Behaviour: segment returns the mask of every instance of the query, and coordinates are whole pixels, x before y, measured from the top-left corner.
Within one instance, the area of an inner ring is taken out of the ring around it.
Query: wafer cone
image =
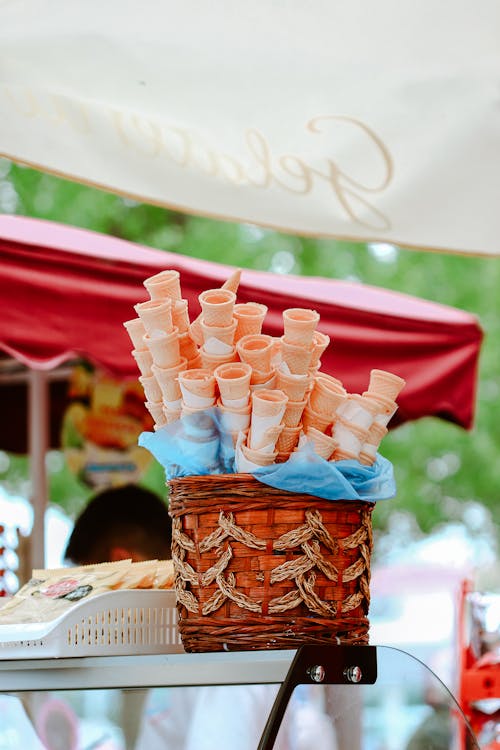
[[[206,408],[215,404],[216,392],[216,383],[214,375],[210,370],[199,368],[179,372],[178,379],[181,390],[183,401],[187,406],[194,408]]]
[[[185,331],[187,332],[179,333],[179,345],[180,355],[188,360],[194,359],[198,354],[198,349],[189,331]]]
[[[283,313],[283,319],[284,335],[287,341],[292,344],[298,344],[312,349],[313,335],[319,320],[319,314],[314,310],[302,308],[288,308]]]
[[[211,354],[207,352],[203,346],[199,351],[199,355],[201,358],[203,368],[211,370],[213,372],[219,365],[237,361],[236,350],[233,348],[228,354]]]
[[[339,391],[347,395],[347,392],[341,380],[325,372],[322,372],[317,376],[328,380],[335,385],[336,385]]]
[[[197,369],[203,367],[203,363],[200,355],[199,353],[192,359],[188,360],[187,364],[186,369]]]
[[[165,409],[164,408],[164,412],[167,424],[169,424],[175,422],[179,420],[181,416],[181,410],[172,411]]]
[[[366,402],[371,404],[376,410],[374,421],[386,426],[396,411],[398,407],[395,401],[379,394],[368,392],[370,391],[365,391],[362,395]]]
[[[309,427],[305,433],[308,439],[313,445],[314,451],[320,456],[326,460],[329,460],[337,446],[337,444],[334,438],[320,431],[313,427]]]
[[[270,453],[265,453],[261,451],[249,448],[249,447],[243,444],[240,447],[243,454],[247,460],[259,466],[265,466],[273,464],[277,455],[277,451]]]
[[[228,326],[207,326],[202,317],[200,323],[202,334],[204,344],[211,338],[214,338],[227,344],[232,346],[234,342],[237,323],[234,319]]]
[[[197,346],[203,346],[203,336],[201,328],[201,313],[191,324],[189,330],[191,335]]]
[[[273,347],[273,338],[264,334],[256,334],[242,337],[237,343],[236,347],[240,360],[247,363],[254,369],[261,372],[269,372],[271,369],[271,359]]]
[[[284,413],[283,420],[284,425],[288,427],[295,427],[301,422],[304,409],[307,403],[305,399],[297,402],[289,400]]]
[[[276,381],[276,371],[273,369],[267,372],[262,372],[258,370],[252,369],[250,384],[250,390],[274,389]]]
[[[226,400],[234,400],[244,398],[249,396],[250,380],[252,372],[252,368],[248,365],[244,363],[231,363],[217,367],[214,372],[215,377],[218,385],[222,403],[224,404]]]
[[[339,450],[358,456],[363,445],[368,435],[368,430],[346,421],[343,417],[337,416],[331,433],[337,442]]]
[[[168,368],[176,364],[180,361],[180,353],[178,331],[175,327],[170,333],[155,330],[152,334],[146,333],[144,337],[144,342],[149,350],[153,359],[153,363],[160,367]]]
[[[231,275],[223,284],[221,288],[225,290],[229,290],[236,294],[240,283],[241,276],[242,270],[237,268]]]
[[[265,452],[274,452],[276,442],[284,427],[285,426],[281,423],[270,427],[261,432],[258,436],[252,435],[252,428],[250,428],[247,443],[250,448],[254,450],[262,450]]]
[[[302,429],[302,423],[294,427],[289,427],[285,426],[279,436],[276,443],[276,450],[281,454],[286,454],[289,456],[298,443],[300,434]]]
[[[180,278],[179,272],[174,270],[165,270],[150,277],[143,282],[152,300],[167,299],[167,298],[176,300],[181,299]]]
[[[366,438],[365,445],[369,444],[374,446],[378,448],[383,438],[388,434],[388,428],[376,422],[374,422],[368,431],[368,434]]]
[[[329,345],[330,341],[329,336],[319,331],[314,331],[312,342],[313,346],[312,353],[310,364],[310,369],[320,365],[320,360],[323,353]]]
[[[278,417],[281,422],[288,400],[286,394],[279,390],[265,389],[267,390],[255,391],[252,394],[252,416],[267,417]]]
[[[358,454],[341,449],[338,446],[334,451],[334,452],[330,460],[334,462],[335,461],[348,460],[359,460]]]
[[[233,316],[233,310],[236,298],[235,293],[229,290],[219,289],[211,289],[203,292],[198,296],[202,310],[202,317],[205,324],[209,326],[216,326],[223,327],[231,324]]]
[[[265,305],[253,302],[235,304],[233,312],[233,315],[237,322],[235,338],[236,341],[247,335],[251,335],[260,334],[265,316],[268,309]]]
[[[288,342],[285,337],[281,337],[281,349],[282,359],[287,365],[291,374],[307,374],[311,357],[311,350],[304,346]]]
[[[370,374],[370,378],[368,390],[371,393],[377,393],[395,401],[406,382],[404,379],[392,373],[383,370],[373,369]]]
[[[290,453],[286,452],[278,452],[275,461],[275,463],[282,463],[286,462],[289,458],[291,454],[291,451]]]
[[[173,301],[172,308],[172,316],[173,326],[178,328],[179,333],[186,333],[189,329],[190,323],[188,307],[188,300],[184,299]]]
[[[173,327],[172,318],[172,304],[170,299],[164,300],[151,300],[137,304],[133,307],[142,321],[147,333],[151,333],[156,330],[167,332],[171,331]]]
[[[302,401],[305,397],[311,381],[309,375],[295,375],[287,373],[278,368],[277,373],[277,387],[285,392],[291,401]]]
[[[302,419],[303,425],[305,431],[311,427],[318,429],[321,432],[325,433],[331,425],[333,421],[333,416],[316,412],[308,404],[303,411]]]
[[[164,414],[163,408],[163,404],[161,401],[157,402],[152,402],[146,401],[145,406],[151,415],[154,421],[155,425],[160,427],[166,424],[166,418]]]
[[[138,350],[135,349],[131,352],[137,364],[138,368],[143,376],[150,376],[152,373],[152,368],[153,362],[151,354],[148,349],[144,349]]]
[[[146,332],[146,330],[142,321],[141,318],[137,318],[130,320],[123,323],[132,342],[134,349],[139,350],[144,349],[143,337]]]
[[[171,401],[166,401],[164,398],[163,402],[163,406],[164,410],[171,411],[180,411],[182,407],[182,398],[181,398]]]
[[[317,412],[333,415],[342,405],[346,400],[346,396],[335,383],[334,383],[317,375],[314,380],[312,389],[309,395],[309,403],[312,409]]]
[[[187,365],[187,361],[185,358],[181,358],[180,363],[169,368],[163,368],[153,365],[152,369],[160,387],[162,394],[163,400],[168,402],[180,399],[182,394],[177,379],[179,372],[185,370]]]
[[[155,376],[153,374],[149,376],[140,376],[139,381],[143,388],[147,401],[151,403],[156,403],[162,401],[162,392],[158,383]]]
[[[227,407],[223,405],[220,398],[217,403],[221,418],[221,424],[224,431],[228,433],[243,431],[247,430],[250,426],[251,412],[250,404],[244,407],[238,408]]]
[[[337,409],[337,414],[347,421],[351,424],[355,424],[364,429],[368,429],[374,421],[375,415],[373,409],[373,405],[371,405],[358,394],[349,394],[343,402]]]

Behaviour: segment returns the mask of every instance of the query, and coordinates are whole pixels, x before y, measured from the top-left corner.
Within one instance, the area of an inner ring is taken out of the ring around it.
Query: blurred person
[[[132,483],[122,486],[104,490],[94,496],[76,520],[65,551],[65,559],[77,566],[130,559],[135,562],[153,559],[170,559],[172,526],[166,503],[152,492]]]

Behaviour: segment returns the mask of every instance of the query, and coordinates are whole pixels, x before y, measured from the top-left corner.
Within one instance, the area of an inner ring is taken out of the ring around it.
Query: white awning
[[[195,0],[0,0],[0,153],[16,161],[141,200],[195,213],[270,226],[294,233],[374,241],[455,252],[500,255],[500,4],[494,0],[473,3],[468,0],[349,0],[210,2]]]

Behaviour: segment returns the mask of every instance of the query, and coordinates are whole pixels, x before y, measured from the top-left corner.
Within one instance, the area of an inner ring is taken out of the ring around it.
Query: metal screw
[[[362,678],[362,669],[358,666],[350,666],[345,669],[343,674],[348,681],[354,683],[359,683]]]
[[[320,665],[315,665],[307,668],[307,673],[313,681],[318,683],[324,681],[326,673],[324,667]]]

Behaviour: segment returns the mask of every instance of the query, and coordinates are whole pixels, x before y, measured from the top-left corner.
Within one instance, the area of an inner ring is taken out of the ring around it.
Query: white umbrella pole
[[[49,442],[49,403],[48,380],[45,373],[37,370],[29,370],[28,425],[31,489],[31,501],[34,513],[34,519],[31,540],[31,568],[45,568],[45,530],[44,523],[48,492],[48,486],[45,460]]]

